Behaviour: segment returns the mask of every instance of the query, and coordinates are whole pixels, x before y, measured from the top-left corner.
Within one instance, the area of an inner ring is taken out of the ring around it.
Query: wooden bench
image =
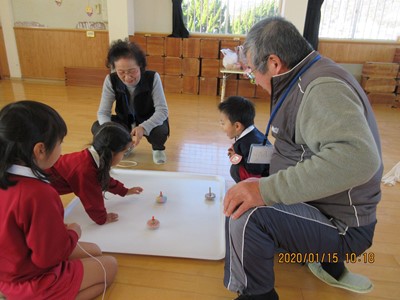
[[[68,86],[102,86],[106,75],[110,73],[109,69],[105,67],[104,68],[88,67],[64,67],[65,77],[65,84]]]

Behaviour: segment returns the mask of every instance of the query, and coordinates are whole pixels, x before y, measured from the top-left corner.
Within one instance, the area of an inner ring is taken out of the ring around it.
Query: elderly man
[[[311,47],[291,23],[279,17],[263,19],[253,27],[247,36],[244,48],[247,57],[249,77],[271,94],[271,115],[268,128],[275,139],[270,162],[270,176],[262,178],[244,181],[237,184],[227,191],[224,201],[224,212],[228,218],[227,231],[227,248],[224,283],[229,290],[239,293],[238,299],[279,299],[274,287],[274,275],[273,266],[275,249],[279,248],[289,253],[296,254],[293,262],[308,262],[309,267],[316,276],[330,285],[361,293],[369,292],[373,286],[366,277],[348,272],[344,263],[352,256],[361,254],[371,246],[376,222],[376,207],[381,198],[380,183],[383,168],[381,156],[380,143],[376,122],[367,97],[353,76],[332,61],[323,57]]]

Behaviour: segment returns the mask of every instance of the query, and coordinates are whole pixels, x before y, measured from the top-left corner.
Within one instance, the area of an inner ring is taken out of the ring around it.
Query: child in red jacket
[[[78,241],[81,235],[81,227],[76,223],[64,224],[64,209],[59,195],[49,184],[44,170],[50,168],[59,158],[61,151],[61,143],[67,132],[65,122],[55,110],[44,104],[33,101],[20,101],[4,106],[0,112],[0,282],[0,291],[8,300],[41,299],[91,299],[101,294],[107,285],[111,284],[116,274],[117,266],[115,258],[108,256],[102,256],[101,251],[97,245]]]
[[[124,155],[132,146],[132,139],[129,132],[119,123],[109,122],[102,125],[93,137],[92,146],[79,152],[62,155],[50,170],[46,170],[52,174],[51,181],[52,186],[61,194],[73,193],[78,196],[90,218],[99,225],[117,221],[119,215],[113,212],[107,213],[104,202],[104,194],[106,191],[123,197],[127,195],[135,194],[139,194],[144,190],[140,187],[126,188],[122,183],[114,179],[110,175],[110,169],[121,161]]]

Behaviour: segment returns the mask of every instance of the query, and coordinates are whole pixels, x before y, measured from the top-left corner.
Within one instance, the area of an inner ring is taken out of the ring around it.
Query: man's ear
[[[268,63],[268,69],[275,75],[283,73],[287,71],[289,71],[288,70],[281,60],[277,55],[273,54],[271,54],[268,58],[267,65]]]
[[[34,145],[33,152],[34,157],[37,162],[42,160],[46,158],[47,156],[46,152],[46,148],[43,142],[39,142]]]

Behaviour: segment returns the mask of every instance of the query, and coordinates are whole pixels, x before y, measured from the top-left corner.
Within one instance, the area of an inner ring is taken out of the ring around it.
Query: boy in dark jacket
[[[254,126],[255,111],[254,104],[245,98],[238,96],[231,96],[219,104],[218,108],[220,112],[220,123],[223,130],[230,139],[234,139],[234,143],[228,150],[228,155],[232,164],[230,169],[230,173],[235,182],[238,182],[251,177],[261,177],[268,176],[269,170],[269,164],[256,164],[248,163],[248,159],[250,148],[252,144],[262,144],[266,136]]]

